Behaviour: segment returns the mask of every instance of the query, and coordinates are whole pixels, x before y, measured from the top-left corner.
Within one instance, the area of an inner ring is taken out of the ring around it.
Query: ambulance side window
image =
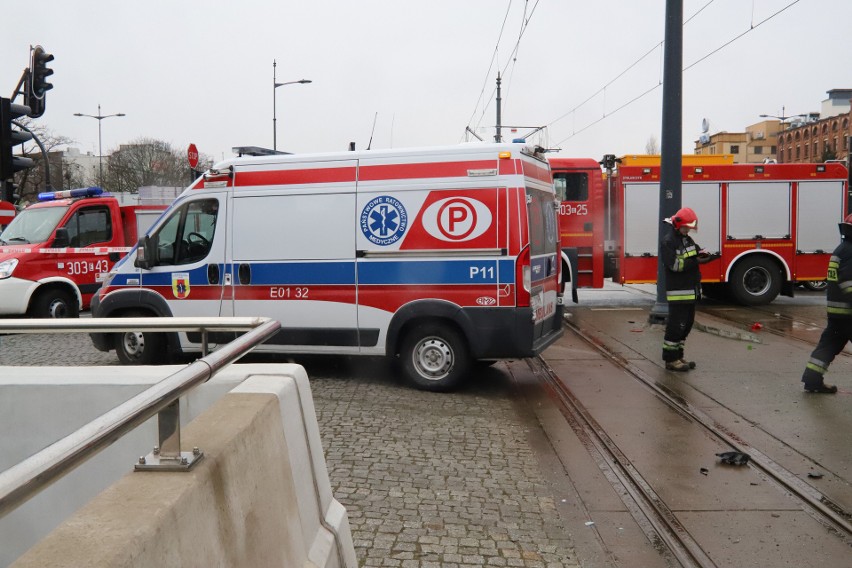
[[[197,262],[204,259],[209,253],[213,241],[218,213],[218,201],[214,199],[204,199],[186,203],[172,212],[170,216],[155,234],[158,246],[158,265],[179,265]]]
[[[558,172],[553,174],[554,182],[554,188],[559,201],[584,201],[588,200],[588,175],[585,173],[578,173]]]
[[[112,230],[110,213],[108,207],[99,206],[83,208],[74,213],[65,226],[68,232],[70,247],[87,247],[95,244],[107,242],[112,239]]]

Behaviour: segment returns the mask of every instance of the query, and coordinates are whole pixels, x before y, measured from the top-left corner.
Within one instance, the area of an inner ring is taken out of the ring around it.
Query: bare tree
[[[118,150],[110,154],[104,182],[105,190],[136,192],[140,186],[187,186],[189,171],[185,155],[175,150],[168,142],[147,138],[141,138],[130,143],[121,145]]]
[[[56,135],[45,126],[28,117],[20,117],[17,122],[32,133],[35,139],[41,142],[47,155],[50,173],[50,180],[47,179],[47,169],[44,162],[45,156],[35,140],[23,145],[21,155],[34,160],[34,167],[18,172],[14,180],[18,186],[17,194],[20,202],[33,202],[39,192],[49,188],[62,188],[67,175],[63,170],[62,153],[54,150],[60,146],[66,146],[73,141],[66,137]]]
[[[660,153],[658,142],[655,136],[651,135],[648,139],[645,146],[645,153],[648,155],[656,155]]]

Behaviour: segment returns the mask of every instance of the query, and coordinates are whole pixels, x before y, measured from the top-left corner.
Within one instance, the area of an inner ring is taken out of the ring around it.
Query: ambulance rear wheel
[[[119,361],[125,365],[154,365],[163,362],[166,344],[165,337],[162,333],[134,331],[115,333],[115,348]],[[122,317],[144,317],[150,314],[137,312],[124,313]]]
[[[460,333],[451,327],[439,324],[429,324],[413,328],[404,338],[400,354],[402,369],[407,379],[418,389],[439,392],[447,391],[457,386],[467,374],[472,364],[466,343]]]
[[[75,298],[69,292],[56,288],[39,291],[31,304],[29,310],[29,315],[34,318],[77,318],[79,315],[79,309]]]
[[[773,261],[760,255],[753,258],[744,258],[732,269],[729,285],[730,291],[735,300],[741,304],[750,306],[767,304],[774,300],[780,292],[782,275],[779,266]]]

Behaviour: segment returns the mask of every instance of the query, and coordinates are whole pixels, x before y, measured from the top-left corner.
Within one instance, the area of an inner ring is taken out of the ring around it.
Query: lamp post
[[[277,150],[277,127],[276,104],[275,90],[279,87],[292,84],[304,84],[311,83],[311,80],[303,79],[296,81],[292,81],[281,83],[276,82],[276,68],[277,64],[275,60],[273,60],[273,150]]]
[[[83,117],[89,117],[98,120],[98,126],[99,146],[98,150],[99,154],[99,186],[102,186],[103,182],[102,167],[102,134],[101,123],[103,119],[114,117],[122,117],[126,115],[123,113],[119,113],[107,115],[101,115],[101,105],[98,103],[98,115],[92,115],[81,113],[74,113],[74,116]]]

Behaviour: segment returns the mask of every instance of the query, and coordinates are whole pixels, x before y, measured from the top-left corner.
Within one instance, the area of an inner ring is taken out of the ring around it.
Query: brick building
[[[852,97],[852,89],[834,89],[827,92],[829,98],[823,101],[819,119],[805,122],[792,122],[789,128],[779,134],[778,163],[794,163],[823,162],[830,159],[845,159],[848,153],[848,137],[852,135],[852,126],[850,122],[852,107],[849,102]]]
[[[822,162],[832,159],[845,160],[849,150],[848,136],[852,136],[852,89],[834,89],[827,92],[828,98],[823,101],[820,112],[794,116],[792,121],[767,120],[748,126],[745,132],[721,132],[706,136],[695,142],[695,154],[733,154],[735,163],[757,163],[774,160],[780,163],[803,163]]]

